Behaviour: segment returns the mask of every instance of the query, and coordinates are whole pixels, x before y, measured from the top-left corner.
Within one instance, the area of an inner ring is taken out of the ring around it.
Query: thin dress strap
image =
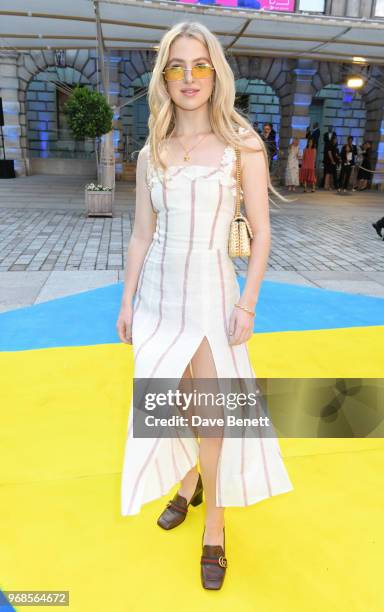
[[[234,147],[231,145],[227,145],[224,150],[220,164],[220,168],[232,168],[233,161],[236,159],[236,155]]]

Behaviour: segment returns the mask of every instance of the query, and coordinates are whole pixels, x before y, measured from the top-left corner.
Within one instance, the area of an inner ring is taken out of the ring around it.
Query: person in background
[[[342,188],[344,193],[347,191],[351,175],[351,173],[356,161],[357,151],[357,147],[353,143],[353,137],[350,135],[347,139],[347,143],[343,145],[340,155],[341,159],[341,170],[338,191],[340,193]]]
[[[336,135],[332,125],[328,125],[328,131],[323,133],[323,144],[324,142],[323,151],[323,162],[324,164],[324,160],[325,150],[328,145],[329,146],[332,136]],[[325,188],[325,169],[322,176],[321,184],[321,188]]]
[[[273,127],[272,123],[268,123],[271,129],[271,139],[272,137],[275,141],[276,139],[276,132],[274,128]]]
[[[268,156],[269,162],[269,169],[271,169],[272,161],[273,157],[277,152],[277,147],[275,139],[276,134],[271,123],[268,122],[263,124],[263,130],[261,136],[265,144]]]
[[[362,147],[362,161],[358,173],[357,177],[358,183],[358,190],[364,190],[368,188],[368,184],[373,176],[370,171],[372,166],[371,157],[372,141],[365,141]]]
[[[340,156],[337,144],[337,137],[335,133],[331,138],[330,142],[325,144],[323,161],[324,165],[324,190],[330,190],[330,184],[331,176],[333,179],[333,188],[337,190],[338,186],[337,169],[340,162]]]
[[[316,183],[315,163],[316,157],[316,150],[313,145],[314,145],[314,141],[310,138],[307,143],[307,145],[303,153],[303,158],[301,167],[299,175],[300,181],[304,186],[304,192],[307,192],[307,183],[313,184],[311,191],[314,192]]]
[[[330,144],[331,142],[332,137],[337,136],[335,131],[334,130],[332,125],[329,125],[328,127],[328,131],[324,133],[323,137],[324,143],[324,145]]]
[[[358,184],[357,178],[360,165],[363,159],[362,152],[362,145],[357,144],[356,147],[355,165],[352,168],[350,182],[352,186],[352,191],[354,192],[357,190]]]
[[[297,137],[294,137],[288,148],[288,156],[285,177],[285,182],[287,187],[289,191],[295,191],[295,187],[300,185],[299,176],[299,141]]]
[[[315,147],[317,151],[318,149],[318,145],[320,137],[320,132],[319,123],[317,122],[316,121],[313,125],[313,129],[311,133],[311,137],[314,142],[314,149]]]
[[[256,119],[253,123],[253,127],[257,133],[261,134],[261,130],[259,124],[259,123]]]
[[[374,228],[376,232],[383,240],[384,242],[384,237],[381,233],[381,231],[384,227],[384,217],[383,217],[377,221],[372,223],[372,225]]]

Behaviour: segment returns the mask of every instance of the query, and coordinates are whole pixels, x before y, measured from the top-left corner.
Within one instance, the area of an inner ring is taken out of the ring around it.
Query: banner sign
[[[270,11],[294,12],[295,8],[295,0],[176,0],[188,4],[213,5],[228,7],[242,8],[259,10],[262,9]]]

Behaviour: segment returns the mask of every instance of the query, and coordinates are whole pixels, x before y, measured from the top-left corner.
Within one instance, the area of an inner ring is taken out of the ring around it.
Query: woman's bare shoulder
[[[241,136],[244,143],[245,144],[255,150],[252,152],[248,152],[252,155],[253,152],[257,152],[262,151],[263,145],[260,136],[256,135],[252,130],[246,128],[240,127],[239,131],[239,135]]]
[[[137,158],[137,167],[138,171],[144,174],[148,177],[151,174],[152,170],[151,156],[149,142],[140,149]]]
[[[138,159],[139,160],[144,162],[148,160],[150,156],[150,148],[149,143],[147,143],[139,150]]]

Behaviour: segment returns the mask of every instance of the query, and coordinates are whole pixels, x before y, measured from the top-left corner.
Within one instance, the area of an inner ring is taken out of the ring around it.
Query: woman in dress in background
[[[299,140],[295,136],[289,146],[288,156],[286,169],[285,180],[286,186],[288,187],[288,191],[295,191],[295,187],[300,185],[299,174]]]
[[[307,184],[312,184],[312,192],[315,192],[316,178],[315,168],[316,156],[316,148],[314,148],[314,140],[311,138],[309,138],[306,147],[303,152],[303,157],[299,175],[300,181],[304,186],[304,192],[307,192]]]
[[[364,190],[368,188],[368,185],[372,178],[372,174],[370,171],[372,167],[371,156],[371,149],[372,141],[366,141],[362,147],[362,161],[359,168],[357,176],[358,184],[358,190]]]
[[[128,248],[121,308],[116,326],[121,340],[134,346],[134,380],[172,379],[188,388],[200,379],[212,379],[214,385],[229,379],[256,379],[246,344],[253,335],[256,304],[270,249],[269,190],[286,201],[271,185],[267,152],[261,137],[235,108],[235,79],[219,40],[206,26],[198,22],[180,22],[165,32],[160,42],[148,89],[150,115],[148,140],[138,155],[136,173],[136,206],[134,224]],[[228,506],[247,506],[293,489],[281,455],[277,436],[266,436],[259,431],[250,436],[215,435],[211,437],[200,435],[199,444],[194,437],[161,435],[162,431],[146,437],[134,434],[137,403],[131,400],[121,485],[121,511],[123,516],[139,514],[143,504],[162,497],[177,483],[181,485],[156,520],[158,527],[167,530],[174,529],[184,522],[190,506],[199,506],[205,499],[199,568],[203,588],[221,589],[227,565],[225,554],[224,509]],[[233,262],[228,253],[229,231],[235,210],[236,184],[236,148],[241,154],[241,183],[246,213],[253,232],[246,282],[241,294]],[[149,534],[140,551],[145,554],[156,544]],[[157,568],[148,566],[148,579]],[[174,549],[174,564],[179,560]]]

